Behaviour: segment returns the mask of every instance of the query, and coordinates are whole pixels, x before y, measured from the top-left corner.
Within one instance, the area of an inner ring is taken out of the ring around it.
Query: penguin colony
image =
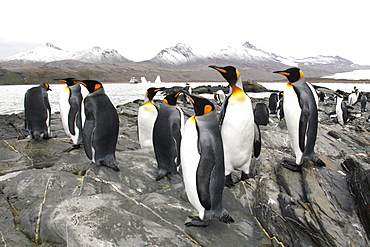
[[[313,86],[305,80],[302,70],[295,68],[272,72],[286,76],[288,81],[283,92],[270,94],[269,105],[258,103],[253,110],[251,100],[244,90],[239,70],[232,66],[223,67],[211,65],[209,67],[219,72],[229,84],[229,94],[219,91],[214,95],[216,103],[222,106],[219,116],[213,104],[207,99],[193,95],[189,84],[181,90],[166,95],[159,108],[154,104],[153,99],[159,91],[165,91],[165,88],[148,88],[145,94],[144,103],[138,108],[138,135],[141,148],[153,149],[158,167],[157,181],[178,174],[180,166],[188,200],[199,213],[194,216],[189,216],[190,220],[185,223],[186,226],[208,226],[213,217],[225,223],[234,223],[233,219],[223,206],[222,197],[224,186],[232,187],[237,182],[250,178],[250,166],[253,159],[258,158],[261,151],[261,136],[259,125],[268,125],[269,113],[278,115],[279,120],[285,119],[291,144],[295,157],[295,161],[284,160],[282,165],[293,171],[300,171],[300,167],[306,162],[312,162],[317,166],[325,166],[324,162],[320,160],[314,150],[318,125],[318,96]],[[117,112],[105,92],[102,84],[94,80],[77,80],[73,78],[54,79],[67,84],[60,96],[60,109],[63,126],[66,133],[72,140],[72,147],[66,151],[77,149],[82,145],[87,156],[95,165],[108,167],[118,172],[115,154],[119,128],[119,120]],[[49,84],[44,84],[31,88],[26,92],[24,101],[25,113],[25,126],[29,131],[31,138],[37,140],[51,138],[50,125],[50,108],[47,91],[51,90]],[[342,95],[337,94],[336,112],[339,123],[343,126],[348,119],[348,110]],[[184,98],[183,102],[193,104],[194,114],[184,123],[184,114],[176,102],[181,94]],[[349,104],[361,103],[361,111],[366,111],[367,96],[354,90],[357,101]],[[89,94],[83,99],[80,85],[85,86]],[[240,172],[240,179],[235,182],[232,176],[233,172]]]

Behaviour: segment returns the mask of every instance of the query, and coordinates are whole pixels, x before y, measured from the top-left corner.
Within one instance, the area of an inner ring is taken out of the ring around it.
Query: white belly
[[[246,101],[242,103],[240,101],[234,102],[231,97],[228,104],[223,122],[221,128],[221,134],[223,143],[225,162],[225,175],[229,175],[234,170],[241,170],[248,174],[252,156],[254,137],[254,118],[253,111],[250,99],[246,97]]]
[[[299,164],[301,160],[302,154],[302,153],[299,147],[299,123],[301,112],[301,107],[300,109],[298,98],[293,88],[294,87],[286,87],[284,93],[284,99],[283,104],[287,127],[289,133],[289,137],[291,142],[292,147],[296,157],[296,163]]]
[[[153,143],[152,139],[153,131],[154,124],[158,114],[157,110],[153,104],[149,103],[148,103],[144,105],[143,105],[139,108],[138,115],[138,128],[139,140],[141,148],[152,147],[153,147]]]
[[[196,172],[198,167],[200,156],[198,152],[198,135],[195,124],[194,117],[190,117],[187,121],[184,128],[184,134],[182,139],[180,153],[181,151],[181,162],[183,174],[184,183],[187,196],[191,204],[198,210],[200,219],[203,219],[205,209],[201,204],[199,200],[196,184]]]
[[[69,89],[68,87],[64,87],[60,94],[59,106],[60,110],[60,114],[62,121],[63,127],[66,134],[71,138],[72,138],[72,135],[69,130],[68,125],[68,117],[70,106],[68,101],[69,97]]]

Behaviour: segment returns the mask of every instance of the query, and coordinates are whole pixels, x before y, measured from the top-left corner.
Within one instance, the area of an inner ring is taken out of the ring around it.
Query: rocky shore
[[[270,115],[270,121],[267,126],[261,126],[262,144],[261,154],[252,164],[252,178],[224,190],[224,206],[236,222],[229,225],[213,220],[206,228],[188,227],[184,225],[188,216],[196,213],[186,197],[181,174],[156,182],[157,166],[153,151],[149,149],[140,149],[137,136],[137,109],[143,101],[139,100],[117,107],[120,119],[120,129],[116,155],[120,173],[108,168],[91,165],[82,148],[68,153],[63,151],[70,147],[71,142],[64,133],[59,114],[52,114],[52,139],[39,141],[29,140],[23,128],[23,114],[0,115],[0,246],[214,246],[370,246],[370,125],[367,112],[358,115],[343,128],[326,114],[335,110],[334,93],[327,90],[327,100],[319,103],[319,131],[315,149],[320,158],[326,163],[326,167],[315,167],[308,163],[304,165],[301,172],[293,172],[281,166],[283,158],[294,159],[284,121],[278,121],[276,115]],[[187,119],[193,113],[192,106],[179,101]],[[360,112],[358,103],[353,111]],[[240,174],[235,173],[233,178],[237,180]],[[259,99],[253,102],[266,102]]]

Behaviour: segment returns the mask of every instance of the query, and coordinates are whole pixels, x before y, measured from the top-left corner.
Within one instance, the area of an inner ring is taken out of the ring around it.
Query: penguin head
[[[153,99],[157,92],[163,90],[163,88],[157,88],[154,87],[147,89],[146,94],[145,96],[147,97],[149,101],[153,100]]]
[[[70,78],[60,79],[53,79],[56,81],[60,81],[65,83],[69,86],[73,86],[73,85],[77,84],[77,80],[74,79],[76,78],[74,78],[68,77]]]
[[[303,78],[304,76],[304,74],[302,70],[296,67],[295,67],[282,71],[275,71],[272,73],[276,73],[280,74],[285,75],[290,83],[293,83]]]
[[[175,92],[166,96],[163,101],[165,103],[169,105],[174,106],[177,104],[177,99],[178,97],[181,93],[181,91],[177,91],[179,92]]]
[[[199,97],[192,95],[188,94],[185,92],[183,92],[193,105],[195,114],[197,116],[202,116],[207,114],[215,109],[214,105],[207,99],[205,98]]]
[[[45,83],[43,83],[40,85],[46,89],[46,91],[52,91],[49,84]]]
[[[220,72],[223,77],[227,80],[230,85],[231,86],[236,85],[240,77],[240,73],[239,70],[232,66],[218,67],[219,66],[210,65],[209,67],[214,69]]]
[[[89,92],[90,93],[92,93],[99,89],[103,87],[101,83],[99,81],[93,80],[84,80],[80,81],[76,81],[79,83],[85,86]]]

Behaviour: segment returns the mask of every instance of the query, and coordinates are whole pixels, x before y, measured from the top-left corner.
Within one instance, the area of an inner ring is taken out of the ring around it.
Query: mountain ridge
[[[135,62],[124,57],[115,49],[103,49],[97,46],[75,52],[66,51],[49,43],[42,46],[38,46],[26,52],[22,52],[6,58],[0,59],[0,84],[13,84],[12,79],[16,78],[16,83],[28,83],[32,81],[47,81],[53,78],[63,76],[73,76],[77,78],[86,78],[112,82],[127,82],[133,75],[137,78],[144,76],[150,78],[160,74],[163,81],[223,81],[219,76],[208,69],[208,65],[212,64],[221,66],[226,65],[233,65],[241,71],[243,79],[262,80],[272,80],[277,77],[272,75],[271,71],[289,67],[300,67],[309,77],[320,77],[341,72],[352,71],[363,67],[339,56],[321,56],[304,58],[284,57],[276,54],[263,51],[247,41],[243,45],[235,47],[230,46],[217,50],[205,52],[198,52],[191,47],[182,43],[163,49],[154,57],[145,61]]]

